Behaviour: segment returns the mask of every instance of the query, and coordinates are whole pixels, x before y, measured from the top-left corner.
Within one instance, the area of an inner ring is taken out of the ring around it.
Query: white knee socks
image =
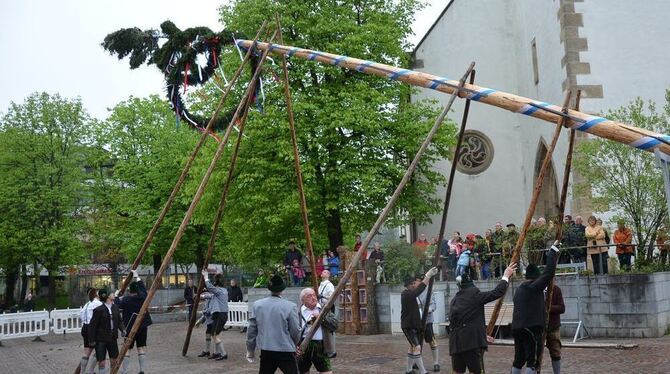
[[[122,363],[122,372],[123,374],[127,374],[128,370],[129,363],[130,359],[130,355],[126,355],[123,360]]]
[[[144,353],[138,353],[138,359],[140,372],[144,372],[145,370],[146,358],[146,354]]]
[[[433,364],[435,365],[439,364],[439,353],[437,345],[436,347],[431,347],[431,352],[433,360]]]
[[[204,352],[210,352],[211,340],[211,334],[206,334],[205,345]]]

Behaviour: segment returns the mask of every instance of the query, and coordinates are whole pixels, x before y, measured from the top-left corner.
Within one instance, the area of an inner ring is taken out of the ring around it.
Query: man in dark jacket
[[[196,294],[197,290],[195,286],[193,284],[193,279],[189,278],[186,286],[184,289],[184,296],[185,302],[188,308],[188,319],[190,322],[193,307],[194,299],[194,295]]]
[[[556,241],[547,254],[547,265],[541,275],[539,269],[532,263],[526,269],[526,281],[520,284],[513,298],[514,304],[512,327],[512,334],[514,338],[515,352],[512,374],[521,374],[522,366],[527,365],[526,374],[532,374],[536,373],[537,358],[542,348],[542,337],[546,321],[545,298],[544,291],[554,276],[556,267],[556,256],[560,253]]]
[[[230,286],[228,289],[228,294],[229,302],[242,302],[243,300],[243,292],[239,286],[238,287],[237,282],[235,279],[231,279],[230,282]]]
[[[452,368],[455,373],[465,373],[467,369],[471,373],[480,374],[483,369],[483,351],[487,346],[484,305],[503,296],[516,269],[516,264],[511,264],[504,272],[502,279],[493,291],[482,292],[475,286],[467,273],[457,278],[459,290],[452,300],[450,307],[450,320],[449,348],[452,359]]]
[[[427,373],[423,363],[421,355],[421,332],[423,329],[418,300],[419,295],[426,289],[430,279],[438,273],[437,267],[433,267],[424,276],[423,281],[419,281],[416,277],[411,277],[405,280],[405,285],[406,289],[401,293],[401,327],[410,345],[408,350],[406,372],[411,373],[415,364],[418,367],[420,374]]]
[[[109,355],[110,360],[116,360],[119,353],[117,342],[119,330],[124,335],[123,325],[121,321],[119,308],[114,303],[115,296],[108,294],[107,290],[103,289],[98,292],[100,301],[104,303],[94,309],[88,328],[88,339],[90,347],[94,348],[99,367],[99,373],[104,374],[109,373],[109,366],[106,365],[106,356]]]
[[[560,374],[561,360],[561,350],[562,346],[560,338],[560,315],[566,311],[561,289],[554,284],[553,286],[552,299],[546,336],[546,346],[549,350],[552,363],[553,374]]]
[[[129,293],[116,300],[116,304],[122,309],[123,322],[129,332],[133,326],[135,321],[135,317],[139,314],[141,308],[147,296],[147,291],[145,285],[138,275],[136,270],[132,270],[133,280],[128,287]],[[142,322],[140,327],[131,343],[122,363],[122,372],[127,372],[130,358],[130,351],[137,342],[137,347],[139,367],[140,374],[144,373],[146,362],[146,351],[148,328],[152,323],[150,314],[147,312]]]

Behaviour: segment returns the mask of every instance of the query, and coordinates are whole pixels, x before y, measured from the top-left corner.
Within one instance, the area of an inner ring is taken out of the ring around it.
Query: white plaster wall
[[[575,4],[575,11],[583,14],[584,27],[580,28],[580,37],[586,37],[588,41],[588,50],[580,54],[581,60],[590,63],[592,74],[576,78],[579,84],[603,84],[604,98],[584,101],[584,109],[594,113],[602,112],[625,105],[638,96],[646,100],[654,100],[661,109],[665,101],[665,90],[670,88],[670,49],[668,45],[670,38],[670,0],[647,0],[641,1],[619,0],[598,1],[594,0],[588,0]]]
[[[423,61],[424,67],[418,70],[455,79],[459,79],[471,60],[477,62],[476,84],[557,104],[562,103],[561,83],[566,74],[559,64],[564,50],[560,42],[560,30],[556,15],[558,4],[553,0],[549,10],[547,2],[490,0],[474,1],[455,0],[451,6],[416,50],[415,59]],[[550,142],[553,125],[476,102],[471,105],[468,128],[482,131],[492,140],[495,151],[494,161],[487,170],[476,176],[469,176],[458,172],[456,176],[446,233],[454,231],[483,233],[485,229],[493,226],[496,221],[522,223],[533,186],[535,160],[540,139]],[[540,77],[539,85],[534,85],[531,57],[531,41],[535,37],[537,42]],[[436,98],[444,105],[449,95],[422,88],[412,99]],[[438,234],[441,212],[432,217],[433,223],[420,227],[419,231],[431,236]],[[450,117],[460,123],[464,101],[458,101]],[[446,160],[434,166],[448,176],[450,163]],[[566,145],[562,142],[554,159],[564,159]],[[562,162],[555,168],[559,181],[562,176]],[[443,199],[445,191],[442,186],[436,193]],[[540,16],[526,17],[530,12],[535,12]]]

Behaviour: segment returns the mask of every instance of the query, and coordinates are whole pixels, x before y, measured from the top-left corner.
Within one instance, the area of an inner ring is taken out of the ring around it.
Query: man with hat
[[[140,278],[136,270],[131,270],[133,280],[128,287],[128,294],[116,299],[115,302],[123,312],[122,313],[124,326],[129,331],[134,325],[136,316],[138,315],[143,304],[147,296],[147,290],[145,284]],[[139,368],[139,373],[143,374],[146,366],[146,351],[148,331],[148,327],[153,323],[150,315],[147,311],[139,329],[130,345],[125,357],[123,358],[122,367],[122,373],[127,373],[130,362],[130,351],[137,343],[137,349]],[[114,295],[118,297],[118,289]]]
[[[249,318],[249,324],[247,332],[247,358],[250,362],[258,346],[260,350],[260,374],[273,373],[278,369],[287,374],[298,374],[297,362],[295,358],[296,347],[300,337],[300,326],[297,305],[282,298],[281,293],[287,287],[283,278],[275,274],[271,278],[267,286],[271,292],[271,296],[266,297],[253,303],[252,309]]]
[[[98,292],[99,299],[103,304],[94,309],[88,328],[88,338],[89,346],[95,349],[96,358],[98,362],[100,374],[104,374],[109,373],[109,366],[106,365],[106,357],[109,355],[110,360],[117,360],[119,352],[117,342],[119,330],[124,335],[124,330],[121,321],[120,312],[118,306],[114,303],[115,295],[109,293],[105,288]]]
[[[559,253],[558,242],[556,240],[547,253],[547,265],[542,274],[536,265],[530,264],[526,269],[526,281],[520,284],[514,295],[514,305],[512,327],[512,334],[514,338],[515,355],[511,374],[521,374],[522,366],[527,365],[526,374],[533,374],[537,372],[537,366],[538,356],[542,349],[542,337],[545,326],[546,316],[544,291],[554,276],[556,267],[556,257]]]
[[[467,369],[471,373],[479,374],[483,372],[483,352],[487,347],[486,327],[484,305],[503,296],[516,269],[517,264],[510,264],[505,270],[501,280],[493,291],[482,292],[476,287],[467,273],[457,278],[459,290],[450,303],[449,348],[452,361],[452,368],[455,373],[465,373]]]
[[[401,327],[410,345],[408,349],[406,367],[406,372],[411,373],[415,364],[422,374],[427,372],[424,366],[421,354],[421,332],[423,329],[419,305],[417,298],[426,288],[430,279],[438,273],[438,269],[433,266],[425,275],[422,281],[413,276],[406,278],[404,284],[406,288],[401,294]]]

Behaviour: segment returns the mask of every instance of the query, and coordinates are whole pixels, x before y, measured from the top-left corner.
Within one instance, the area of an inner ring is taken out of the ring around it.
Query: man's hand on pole
[[[517,268],[517,264],[515,263],[511,263],[505,270],[502,279],[508,281],[509,283],[509,280],[514,274]]]

